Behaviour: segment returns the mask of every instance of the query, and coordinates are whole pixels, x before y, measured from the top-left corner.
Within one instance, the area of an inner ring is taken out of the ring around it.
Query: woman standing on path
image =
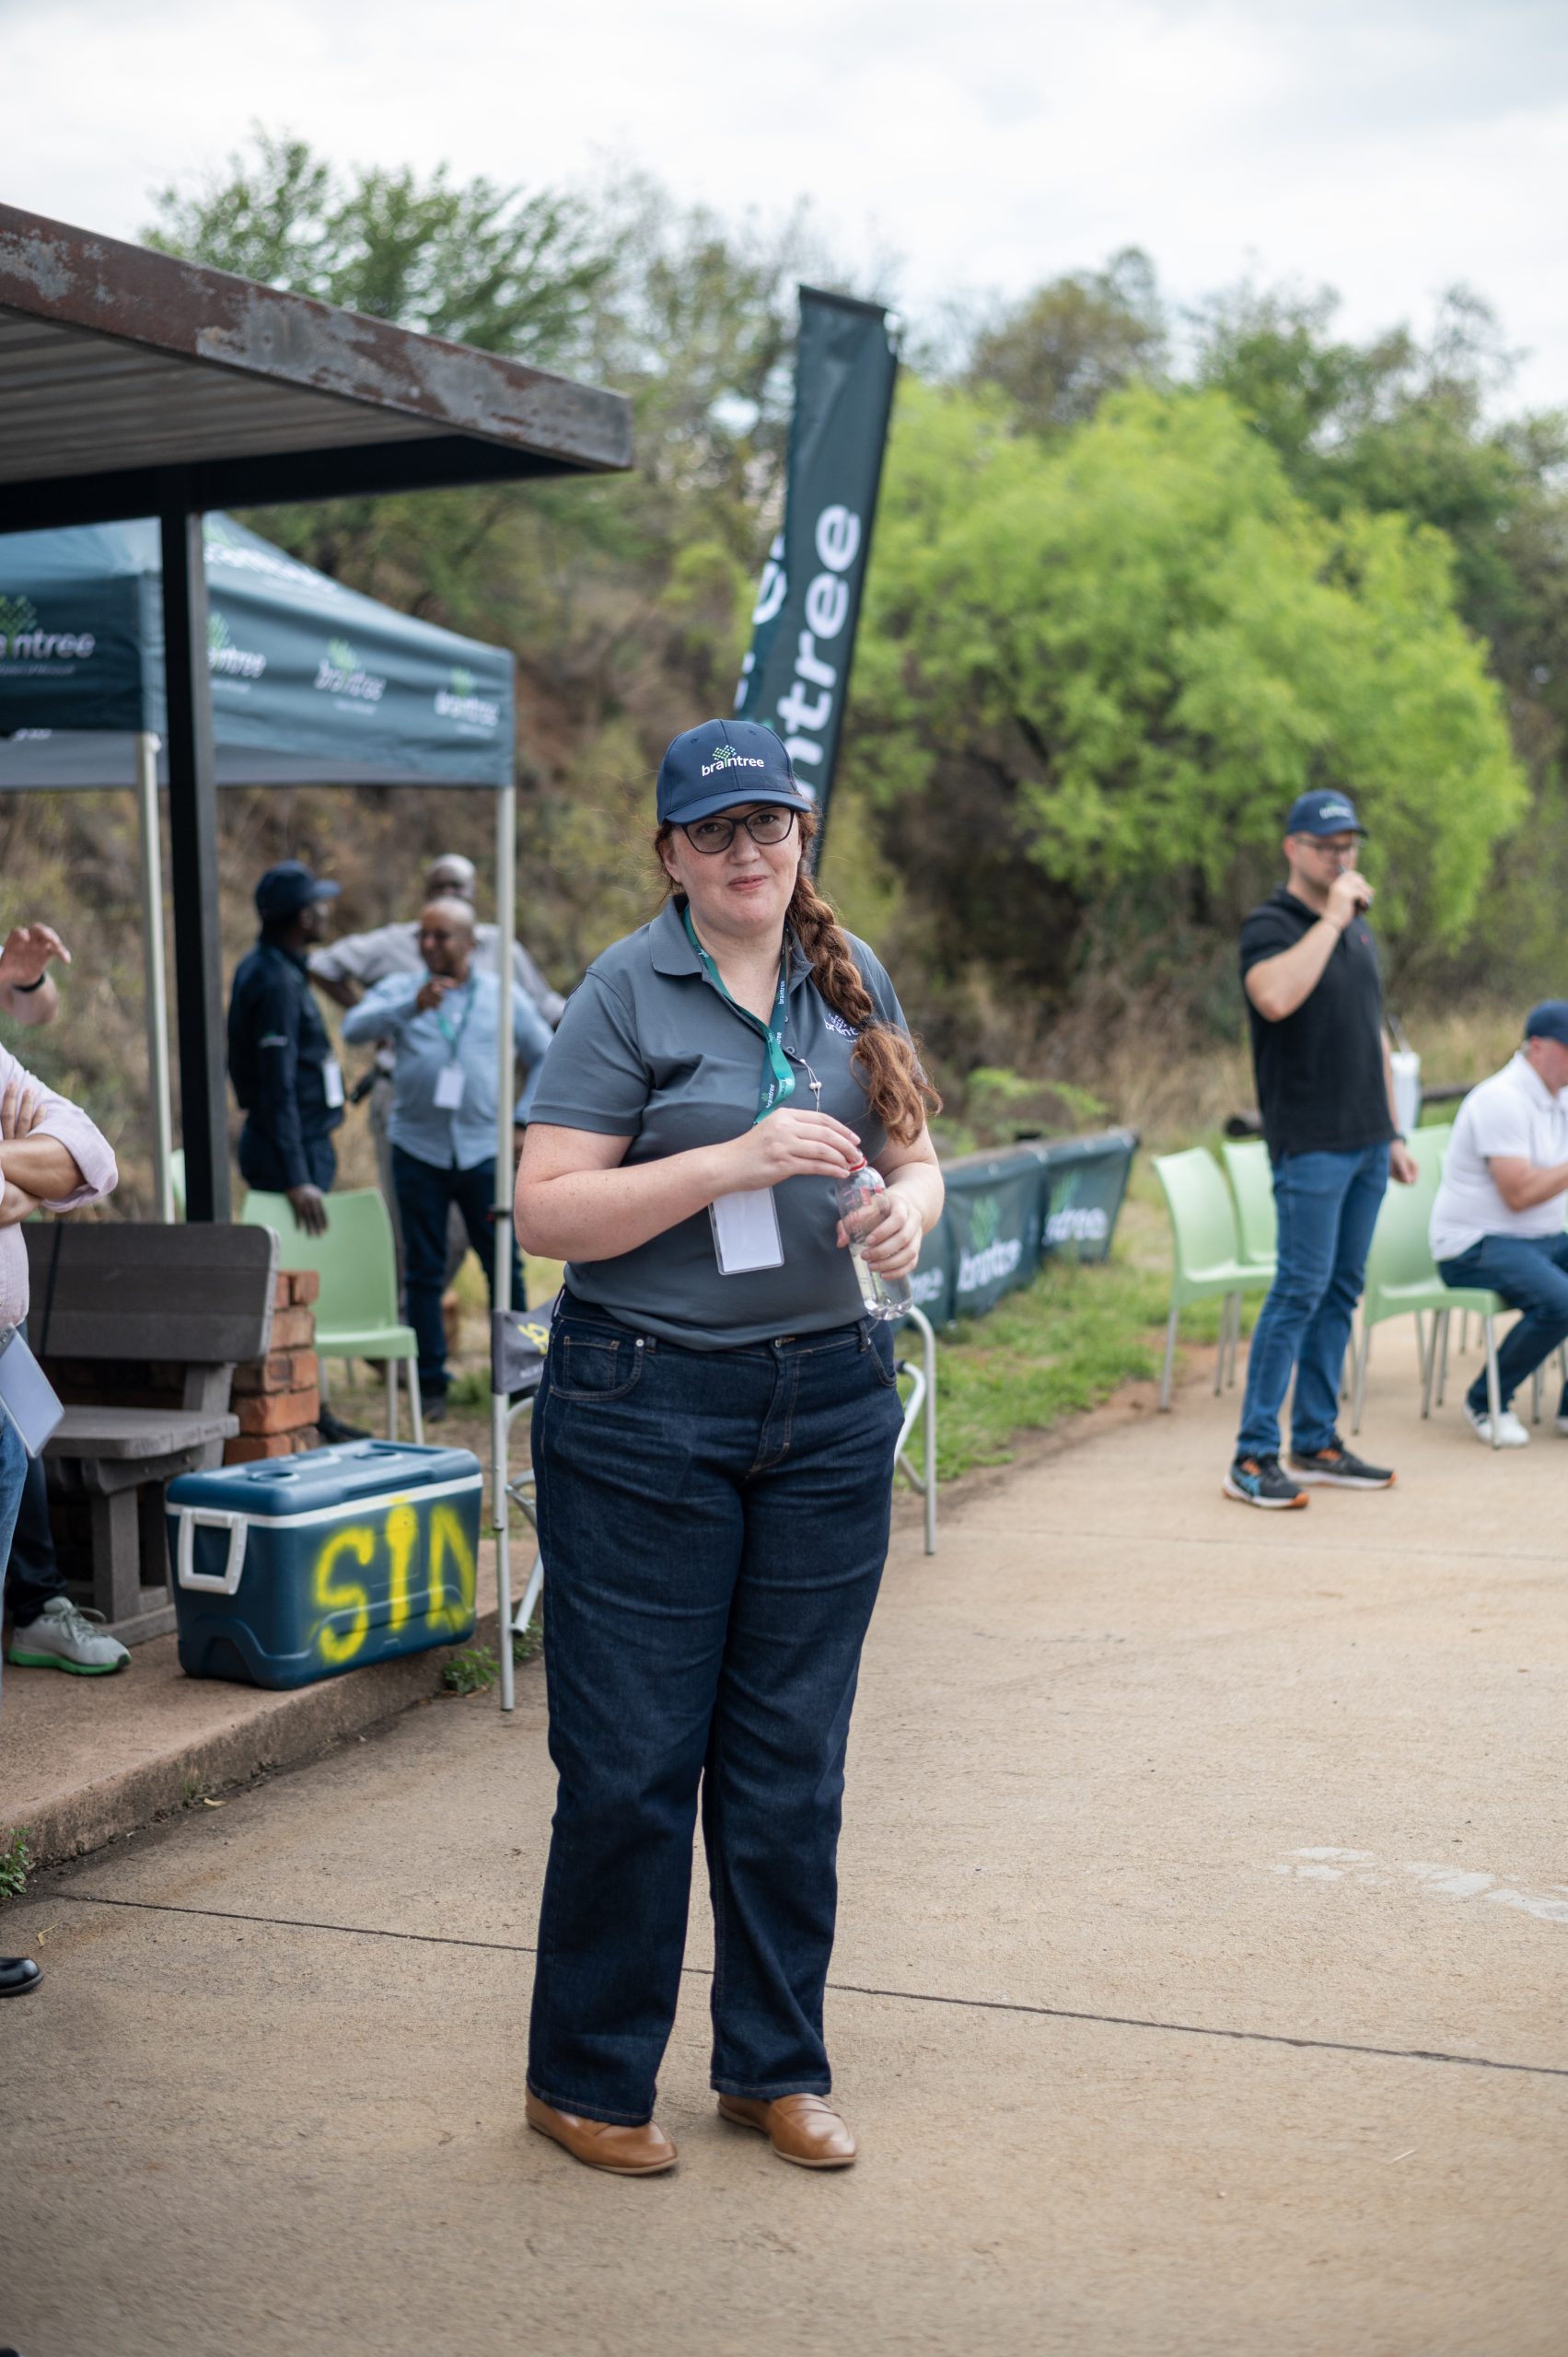
[[[944,1198],[924,1111],[933,1104],[889,978],[866,946],[842,933],[801,864],[815,824],[780,739],[756,723],[711,721],[674,740],[658,772],[656,846],[671,896],[655,921],[605,951],[568,1004],[544,1069],[516,1189],[517,1232],[527,1251],[569,1261],[534,1419],[552,1753],[560,1779],[540,1929],[528,2070],[528,2123],[590,2165],[635,2175],[670,2167],[677,2152],[650,2117],[679,1987],[699,1783],[714,1923],[713,2082],[725,2117],[765,2132],[782,2157],[820,2167],[853,2162],[854,2139],[825,2101],[831,2084],[820,2016],[833,1934],[843,1760],[860,1656],[885,1558],[900,1410],[888,1326],[868,1317],[833,1204],[833,1186],[865,1156],[887,1178],[887,1212],[864,1256],[885,1277],[909,1272]]]

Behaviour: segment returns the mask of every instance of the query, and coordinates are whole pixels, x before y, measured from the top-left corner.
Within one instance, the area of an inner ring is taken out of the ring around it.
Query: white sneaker
[[[1504,1409],[1498,1418],[1496,1446],[1503,1448],[1516,1448],[1529,1445],[1530,1434],[1525,1426],[1510,1410]],[[1478,1414],[1466,1399],[1461,1407],[1465,1419],[1478,1437],[1487,1446],[1493,1446],[1493,1428],[1490,1414]]]
[[[79,1676],[114,1673],[130,1662],[129,1651],[116,1639],[102,1630],[103,1614],[78,1607],[64,1596],[52,1597],[41,1615],[29,1624],[14,1628],[7,1657],[14,1666],[54,1667]]]

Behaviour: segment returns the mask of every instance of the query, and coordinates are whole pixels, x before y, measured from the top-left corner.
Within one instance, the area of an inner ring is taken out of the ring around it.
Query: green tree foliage
[[[1040,881],[1030,926],[1009,945],[981,920],[981,941],[1036,971],[1107,893],[1146,918],[1176,911],[1225,935],[1276,856],[1281,814],[1297,792],[1330,784],[1353,792],[1373,829],[1385,888],[1385,930],[1454,944],[1472,921],[1492,847],[1519,815],[1525,793],[1483,651],[1456,619],[1450,544],[1434,529],[1348,505],[1330,520],[1293,490],[1282,461],[1224,393],[1130,389],[1105,402],[1093,421],[1056,446],[1016,436],[1000,402],[905,386],[885,485],[859,683],[858,761],[876,784],[896,854],[911,804],[943,812],[952,850],[930,888],[945,899],[953,866],[1027,860]],[[1016,882],[1005,904],[1022,921],[1030,897]]]
[[[615,268],[615,253],[586,203],[571,195],[505,190],[482,178],[459,187],[444,166],[424,180],[412,170],[361,169],[347,178],[299,140],[256,129],[254,159],[231,156],[226,175],[212,177],[192,192],[170,184],[155,195],[156,221],[145,236],[148,244],[257,280],[443,337],[552,366],[567,367],[587,340],[596,296]]]
[[[1130,247],[1115,256],[1103,270],[1071,273],[1048,284],[976,336],[966,374],[971,389],[993,384],[1008,398],[1018,423],[1033,432],[1049,432],[1086,422],[1109,393],[1161,372],[1167,354],[1167,323],[1153,266],[1143,250]]]

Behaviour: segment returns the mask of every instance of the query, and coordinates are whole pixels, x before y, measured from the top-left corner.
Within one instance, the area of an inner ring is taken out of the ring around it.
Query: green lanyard
[[[771,1020],[766,1024],[732,998],[710,954],[698,938],[687,904],[682,909],[682,923],[707,980],[739,1016],[766,1040],[766,1051],[755,1120],[759,1121],[794,1094],[796,1083],[793,1070],[782,1044],[788,1010],[789,946],[786,939],[781,957],[779,982]]]
[[[470,974],[465,987],[466,998],[462,1016],[455,1030],[448,1026],[444,1010],[449,993],[444,995],[435,1010],[438,1026],[451,1053],[452,1060],[456,1061],[464,1033],[477,996],[477,977]]]

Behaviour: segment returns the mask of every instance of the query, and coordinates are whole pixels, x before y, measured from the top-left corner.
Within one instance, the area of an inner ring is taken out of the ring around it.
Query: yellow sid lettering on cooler
[[[370,1627],[370,1599],[366,1586],[356,1581],[333,1578],[340,1558],[351,1555],[362,1569],[369,1567],[377,1549],[377,1533],[371,1528],[362,1527],[341,1529],[326,1541],[317,1559],[314,1573],[314,1600],[327,1617],[319,1631],[319,1645],[324,1660],[336,1666],[351,1659],[361,1648]],[[345,1613],[353,1616],[347,1628],[333,1625]]]
[[[471,1619],[476,1596],[476,1565],[459,1515],[449,1505],[436,1505],[432,1512],[429,1543],[430,1560],[429,1620],[433,1627],[444,1627],[456,1633]],[[456,1592],[450,1604],[447,1603],[444,1566],[449,1553],[456,1571]]]
[[[389,1628],[395,1631],[405,1626],[410,1615],[410,1572],[419,1531],[418,1515],[408,1503],[399,1503],[389,1513],[384,1531],[390,1559],[389,1589]]]

